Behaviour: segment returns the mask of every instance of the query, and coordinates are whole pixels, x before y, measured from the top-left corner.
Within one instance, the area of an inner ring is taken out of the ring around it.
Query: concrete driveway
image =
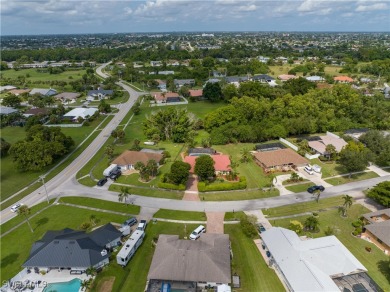
[[[206,213],[207,219],[207,223],[206,232],[209,233],[223,234],[224,232],[224,217],[225,213],[223,212],[208,212]]]
[[[316,185],[321,185],[325,187],[326,188],[328,187],[332,187],[332,185],[328,183],[321,178],[322,174],[317,173],[315,172],[311,175],[307,173],[304,169],[304,167],[299,167],[298,170],[298,174],[314,183]]]

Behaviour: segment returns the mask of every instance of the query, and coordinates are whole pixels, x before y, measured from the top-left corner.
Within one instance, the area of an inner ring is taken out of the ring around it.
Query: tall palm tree
[[[320,197],[321,193],[322,192],[318,189],[314,191],[313,194],[315,197],[316,195],[316,201],[318,204]]]
[[[251,158],[251,154],[249,149],[247,148],[243,148],[243,150],[242,148],[240,152],[241,154],[241,162],[245,163],[249,162]]]
[[[353,203],[353,197],[352,197],[348,195],[343,195],[342,198],[344,201],[343,205],[344,209],[344,211],[343,216],[346,217],[347,215],[347,209],[351,207]]]
[[[82,291],[87,290],[90,286],[91,282],[90,278],[89,280],[83,280],[81,284],[81,287]]]
[[[30,215],[31,211],[31,209],[26,205],[22,205],[18,210],[18,215],[20,215],[24,216],[32,233],[34,232],[30,223],[29,220],[28,216]]]
[[[95,270],[97,269],[91,266],[90,267],[86,269],[86,272],[85,270],[86,275],[92,276],[96,275],[97,271]]]
[[[118,195],[118,201],[121,202],[125,201],[125,204],[128,205],[127,200],[130,194],[129,193],[129,188],[127,187],[121,187],[121,191]]]

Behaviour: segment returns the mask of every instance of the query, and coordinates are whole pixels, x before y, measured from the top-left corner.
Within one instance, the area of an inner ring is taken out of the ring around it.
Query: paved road
[[[142,93],[137,92],[127,85],[120,82],[118,84],[130,94],[130,97],[128,101],[118,106],[119,111],[88,147],[70,164],[56,176],[46,183],[47,190],[51,198],[60,194],[68,192],[67,183],[73,179],[77,173],[95,154],[103,145],[110,136],[111,132],[117,127],[133,105],[137,99]],[[45,192],[43,186],[33,192],[18,202],[23,203],[30,207],[46,200]],[[16,216],[16,214],[11,212],[9,208],[2,210],[1,213],[1,224]],[[101,72],[102,68],[110,63],[105,63],[97,69],[97,73],[107,77],[107,75]]]

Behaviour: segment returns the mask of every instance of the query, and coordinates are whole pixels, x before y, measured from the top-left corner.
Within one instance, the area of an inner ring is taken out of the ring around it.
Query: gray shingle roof
[[[254,80],[262,80],[271,81],[276,79],[268,75],[264,74],[259,74],[261,75],[256,75],[251,78]]]
[[[90,236],[83,231],[75,231],[71,229],[66,229],[58,231],[48,231],[40,241],[35,242],[30,252],[30,256],[22,267],[62,267],[83,268],[96,265],[110,256],[107,254],[103,256],[101,254],[103,247],[94,241]]]
[[[91,232],[89,235],[92,240],[100,246],[104,246],[111,242],[112,241],[121,237],[122,233],[110,223],[107,224]]]
[[[187,240],[180,240],[177,235],[160,235],[148,275],[148,279],[180,281],[211,282],[223,283],[226,284],[231,282],[230,251],[229,235],[225,234],[202,234],[199,239],[195,241]]]

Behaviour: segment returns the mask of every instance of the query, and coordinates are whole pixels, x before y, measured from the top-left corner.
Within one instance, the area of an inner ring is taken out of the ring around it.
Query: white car
[[[17,210],[24,204],[19,204],[19,203],[11,207],[11,212],[15,212],[13,213],[17,212]]]
[[[308,174],[313,175],[314,173],[312,167],[310,165],[306,165],[304,168],[304,169]]]

